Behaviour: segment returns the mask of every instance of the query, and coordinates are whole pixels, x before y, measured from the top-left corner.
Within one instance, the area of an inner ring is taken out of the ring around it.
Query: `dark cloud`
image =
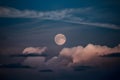
[[[22,54],[14,55],[10,55],[10,57],[34,57],[45,56],[46,57],[48,55],[44,54],[30,53],[32,54]]]
[[[43,69],[47,66],[45,66],[45,61],[46,57],[42,57],[38,56],[39,57],[28,57],[21,63],[24,65],[28,65],[32,67],[34,67],[38,69]]]
[[[55,71],[62,71],[63,69],[63,71],[67,70],[71,70],[71,67],[68,65],[71,64],[72,60],[71,62],[71,59],[68,58],[63,56],[55,56],[53,57],[46,62],[45,64],[51,69]]]
[[[82,71],[87,70],[93,68],[90,66],[76,66],[72,68],[75,70],[73,71]]]
[[[47,69],[43,70],[39,70],[39,72],[52,72],[54,71],[50,69]]]
[[[120,53],[113,53],[106,55],[100,57],[120,57]]]
[[[0,68],[32,68],[32,67],[25,65],[23,65],[19,63],[14,63],[16,64],[0,64]]]

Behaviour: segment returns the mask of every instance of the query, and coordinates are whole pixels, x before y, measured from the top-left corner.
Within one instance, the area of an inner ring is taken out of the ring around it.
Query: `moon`
[[[62,45],[65,44],[66,40],[66,38],[64,34],[57,34],[54,39],[56,44],[58,45]]]

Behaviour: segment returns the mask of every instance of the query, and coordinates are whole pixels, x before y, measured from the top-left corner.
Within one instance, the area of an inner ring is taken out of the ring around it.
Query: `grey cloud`
[[[39,72],[53,72],[53,70],[49,69],[45,69],[43,70],[39,70]]]
[[[24,65],[28,65],[32,67],[43,69],[45,68],[45,64],[43,63],[45,63],[45,59],[47,58],[44,57],[28,57],[21,63]]]
[[[31,10],[20,10],[13,8],[0,7],[0,17],[5,17],[18,18],[34,18],[47,19],[56,19],[54,20],[58,19],[58,20],[63,18],[67,16],[66,14],[67,14],[73,10],[66,10],[68,9],[63,10],[49,11],[44,12]]]
[[[39,57],[37,56],[41,57],[44,56],[45,57],[48,55],[44,54],[31,53],[32,54],[22,54],[10,55],[10,57]]]
[[[108,23],[92,22],[91,21],[84,18],[84,16],[81,17],[79,16],[76,15],[83,14],[87,14],[92,11],[94,11],[93,8],[81,8],[73,9],[75,8],[67,9],[59,10],[47,11],[43,11],[45,12],[41,11],[27,10],[21,10],[13,8],[5,7],[0,7],[0,17],[4,17],[17,18],[35,18],[43,20],[59,20],[65,22],[79,24],[88,25],[100,27],[115,29],[120,29],[120,27],[117,25]]]
[[[77,66],[73,67],[74,71],[82,71],[90,69],[92,69],[92,67],[90,66]]]
[[[67,66],[71,63],[71,60],[66,57],[60,56],[57,56],[53,57],[50,59],[45,63],[46,65],[47,66],[51,69],[57,71],[67,70],[71,70],[71,67]]]
[[[88,25],[93,26],[106,28],[115,29],[120,29],[120,27],[114,24],[106,23],[99,23],[93,22],[95,23],[91,22],[87,22],[79,20],[74,20],[76,21],[72,20],[64,20],[64,22],[66,22],[78,24]]]
[[[14,63],[16,64],[0,64],[0,68],[33,68],[27,65],[23,65],[19,63]]]

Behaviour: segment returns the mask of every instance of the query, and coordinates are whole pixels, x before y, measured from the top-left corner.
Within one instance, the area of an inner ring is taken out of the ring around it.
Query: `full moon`
[[[66,38],[65,35],[61,34],[57,34],[54,39],[56,44],[58,45],[62,45],[66,42]]]

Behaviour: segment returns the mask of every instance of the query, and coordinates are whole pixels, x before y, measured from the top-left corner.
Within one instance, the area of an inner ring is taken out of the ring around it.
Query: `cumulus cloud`
[[[24,49],[22,53],[24,54],[28,54],[35,53],[41,54],[46,51],[47,47],[28,47]]]
[[[106,57],[100,57],[103,56],[116,54],[120,54],[120,44],[117,46],[112,48],[107,46],[96,45],[92,44],[88,44],[88,45],[84,47],[82,46],[78,46],[70,48],[63,48],[60,52],[58,56],[54,56],[50,59],[47,61],[45,61],[46,57],[28,57],[21,63],[24,65],[29,65],[29,66],[37,68],[38,70],[42,69],[45,70],[43,69],[47,69],[49,68],[50,70],[57,71],[66,71],[64,70],[68,71],[75,70],[75,71],[77,70],[78,71],[85,70],[88,68],[85,66],[93,66],[91,67],[96,66],[101,66],[101,64],[102,62],[107,62],[108,60],[106,61]]]
[[[88,13],[95,11],[95,10],[92,9],[94,8],[76,8],[78,9],[74,8],[60,10],[44,11],[27,10],[21,10],[13,8],[7,7],[0,7],[0,17],[4,17],[17,18],[35,18],[43,20],[59,20],[65,22],[78,24],[89,25],[93,26],[102,27],[114,29],[120,29],[120,27],[117,25],[108,23],[92,22],[90,21],[92,20],[88,20],[86,19],[82,16],[78,16],[78,15],[82,15],[87,14],[86,16],[88,16],[89,18]]]
[[[93,58],[95,58],[101,56],[110,54],[115,53],[119,53],[120,51],[120,45],[116,46],[118,47],[111,48],[106,46],[102,46],[98,45],[89,44],[85,47],[79,46],[71,48],[63,48],[60,53],[59,56],[63,56],[68,57],[72,59],[73,63],[79,63],[86,62],[92,59]]]

